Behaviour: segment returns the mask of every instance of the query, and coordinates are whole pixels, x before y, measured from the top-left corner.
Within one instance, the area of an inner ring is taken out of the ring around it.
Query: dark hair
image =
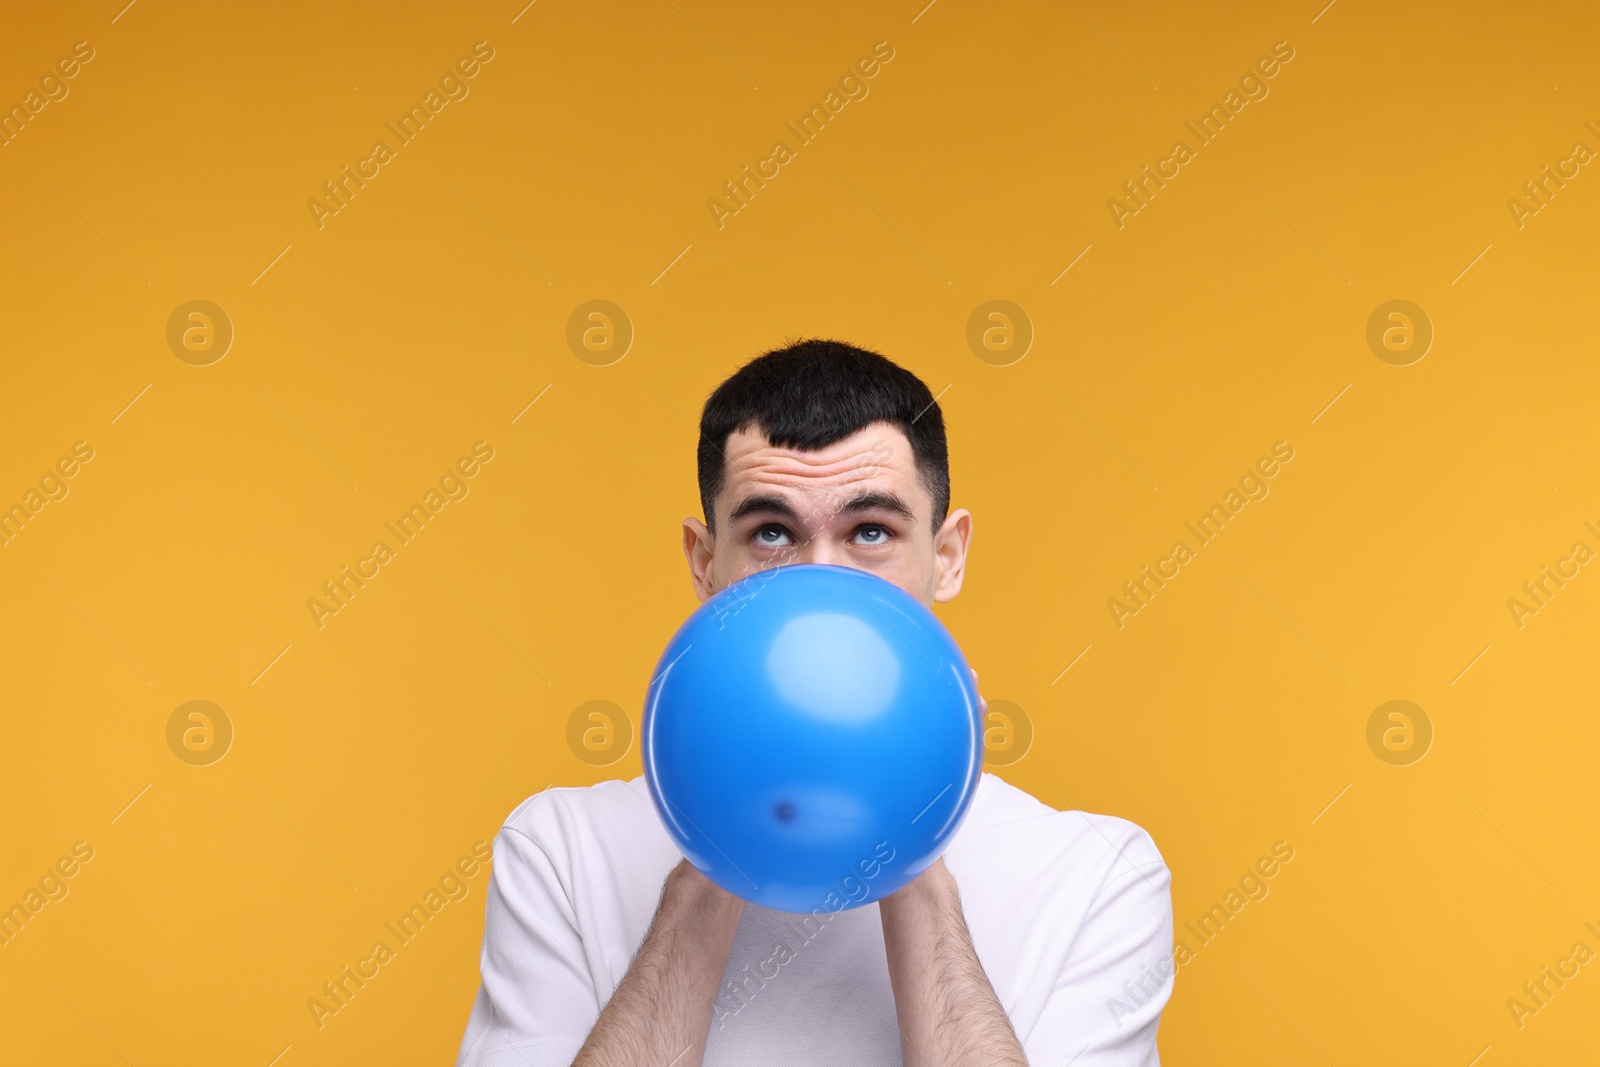
[[[703,407],[697,453],[699,488],[707,526],[715,532],[714,501],[723,487],[725,468],[723,450],[730,435],[745,427],[759,428],[772,445],[812,452],[839,441],[878,421],[892,424],[908,438],[918,474],[933,499],[933,526],[935,533],[949,511],[950,495],[948,451],[942,413],[928,387],[917,376],[878,353],[838,341],[803,339],[766,353],[746,363],[713,392]]]

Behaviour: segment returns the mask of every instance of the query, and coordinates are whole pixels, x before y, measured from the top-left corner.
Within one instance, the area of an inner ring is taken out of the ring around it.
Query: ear
[[[692,517],[683,521],[683,550],[688,563],[695,592],[699,602],[704,603],[715,591],[711,571],[714,543],[712,534],[702,522]]]
[[[937,602],[951,601],[961,590],[964,577],[964,569],[970,545],[972,528],[970,511],[958,509],[946,517],[934,539],[934,548],[936,564],[936,578],[933,599]]]

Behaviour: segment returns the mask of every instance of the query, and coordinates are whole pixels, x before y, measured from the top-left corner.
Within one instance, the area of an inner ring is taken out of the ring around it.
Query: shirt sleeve
[[[480,967],[483,980],[470,1015],[456,1067],[569,1067],[601,1013],[571,902],[548,853],[527,835],[506,825],[494,840],[492,873],[486,895],[486,916]]]
[[[1157,1032],[1161,1013],[1171,995],[1175,974],[1170,874],[1151,837],[1133,825],[1123,824],[1126,831],[1109,840],[1116,854],[1099,891],[1086,913],[1025,1047],[1032,1062],[1089,1067],[1159,1067]]]

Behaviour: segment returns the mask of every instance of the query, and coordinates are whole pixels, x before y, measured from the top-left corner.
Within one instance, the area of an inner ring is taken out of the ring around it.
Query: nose
[[[810,561],[814,563],[840,565],[839,553],[833,550],[831,544],[817,545],[812,554]]]
[[[835,533],[827,522],[812,522],[809,530],[797,532],[784,562],[799,564],[819,564],[848,565]]]
[[[825,537],[818,536],[796,547],[793,563],[838,564],[838,555],[831,544]]]

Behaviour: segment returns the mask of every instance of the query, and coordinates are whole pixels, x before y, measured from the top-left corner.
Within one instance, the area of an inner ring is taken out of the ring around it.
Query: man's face
[[[888,423],[875,423],[849,437],[812,453],[770,445],[761,429],[744,428],[731,435],[724,447],[724,483],[715,504],[716,536],[694,518],[684,520],[684,548],[700,601],[753,572],[788,563],[823,563],[858,568],[888,580],[927,605],[952,599],[961,588],[971,528],[970,514],[963,509],[950,512],[935,535],[933,528],[933,499],[918,475],[909,442],[902,432]]]

